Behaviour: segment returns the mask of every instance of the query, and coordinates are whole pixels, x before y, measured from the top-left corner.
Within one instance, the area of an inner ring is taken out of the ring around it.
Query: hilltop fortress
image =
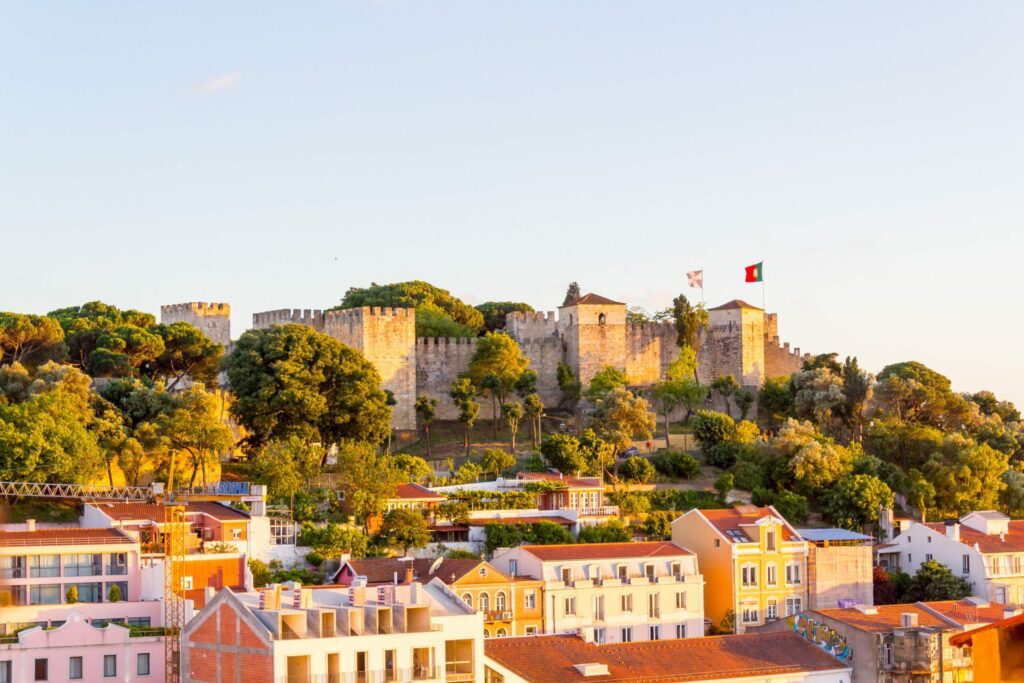
[[[592,293],[559,307],[558,313],[510,313],[506,318],[506,332],[518,342],[538,377],[537,390],[546,405],[553,406],[561,401],[556,372],[560,363],[568,364],[585,388],[601,367],[612,366],[625,371],[633,386],[644,387],[658,382],[679,352],[674,323],[626,323],[626,305]],[[400,430],[416,429],[415,399],[424,394],[438,399],[437,418],[455,420],[458,411],[448,394],[452,382],[467,369],[476,349],[476,338],[416,338],[414,308],[363,307],[343,310],[284,309],[253,314],[253,328],[262,329],[281,324],[306,325],[362,352],[382,376],[382,387],[394,393],[393,427]],[[704,385],[723,375],[732,374],[744,386],[758,388],[765,378],[788,375],[800,369],[804,357],[798,349],[779,342],[777,317],[738,299],[708,310],[710,324],[700,332],[698,378]],[[230,342],[229,304],[192,302],[161,307],[161,322],[191,322],[212,339],[227,346]],[[481,417],[490,417],[490,401],[481,404]]]

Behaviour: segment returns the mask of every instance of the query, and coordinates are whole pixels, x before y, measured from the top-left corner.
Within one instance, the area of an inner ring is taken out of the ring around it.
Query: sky
[[[199,300],[230,302],[236,337],[259,310],[335,306],[350,286],[425,279],[474,304],[490,300],[523,300],[544,311],[558,307],[568,284],[655,311],[686,289],[685,271],[703,268],[709,306],[738,297],[761,306],[762,287],[743,283],[743,266],[764,260],[765,306],[778,313],[781,337],[805,351],[854,355],[874,373],[891,362],[916,359],[949,376],[959,391],[989,390],[1024,405],[1024,322],[1016,309],[1024,292],[1024,5],[1014,2],[691,2],[339,0],[321,3],[187,2],[6,2],[0,13],[0,310],[38,313],[95,299],[157,313],[161,304]]]

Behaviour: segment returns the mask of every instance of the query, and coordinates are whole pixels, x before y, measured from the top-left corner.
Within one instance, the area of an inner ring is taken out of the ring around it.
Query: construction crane
[[[181,683],[181,634],[185,625],[185,606],[184,583],[188,530],[186,511],[188,503],[210,501],[230,503],[235,502],[251,502],[261,497],[248,495],[248,491],[244,486],[240,490],[225,492],[218,487],[212,490],[205,488],[176,491],[174,487],[174,459],[172,455],[167,486],[155,482],[151,487],[125,486],[120,487],[30,482],[0,482],[0,496],[77,500],[83,502],[150,502],[162,505],[164,514],[164,580],[163,591],[165,663],[165,683]]]

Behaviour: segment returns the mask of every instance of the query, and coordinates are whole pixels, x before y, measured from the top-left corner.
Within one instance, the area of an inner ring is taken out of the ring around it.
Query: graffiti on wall
[[[853,652],[847,643],[845,637],[832,628],[809,617],[803,613],[788,617],[788,622],[794,633],[812,642],[841,661],[851,661]]]

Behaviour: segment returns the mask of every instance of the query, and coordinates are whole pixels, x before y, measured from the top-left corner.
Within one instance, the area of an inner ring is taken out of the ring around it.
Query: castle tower
[[[709,382],[724,375],[732,374],[741,385],[752,387],[760,386],[765,376],[765,315],[762,309],[737,299],[709,310],[709,331],[705,336],[701,352],[701,382]]]
[[[415,308],[395,308],[363,307],[351,309],[326,311],[323,316],[324,333],[362,352],[366,359],[372,363],[381,376],[383,389],[391,391],[396,401],[392,416],[392,427],[399,430],[416,430],[415,404],[416,396],[416,355]]]
[[[160,311],[160,321],[164,324],[170,324],[178,322],[186,322],[192,324],[213,341],[227,347],[231,344],[230,319],[230,305],[225,303],[189,302],[180,304],[162,305]]]
[[[558,328],[564,342],[566,363],[570,366],[585,390],[597,372],[607,365],[626,371],[626,307],[624,303],[616,302],[596,294],[590,293],[559,308]]]

